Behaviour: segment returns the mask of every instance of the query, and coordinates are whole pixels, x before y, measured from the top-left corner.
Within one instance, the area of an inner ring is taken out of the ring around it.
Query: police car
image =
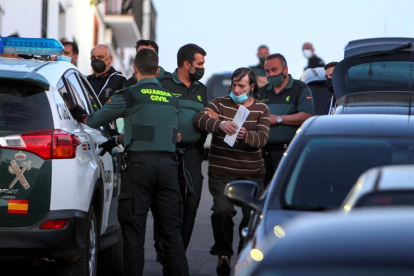
[[[70,109],[80,106],[90,114],[102,107],[85,77],[70,62],[0,57],[0,234],[0,259],[29,259],[42,266],[53,261],[62,275],[121,275],[122,265],[122,237],[117,218],[117,200],[120,190],[120,181],[117,148],[111,154],[105,153],[101,158],[98,146],[110,138],[110,126],[103,126],[99,129],[93,129],[73,119]],[[7,38],[0,38],[0,54],[20,54],[45,56],[60,54],[64,48],[58,41],[50,39]]]

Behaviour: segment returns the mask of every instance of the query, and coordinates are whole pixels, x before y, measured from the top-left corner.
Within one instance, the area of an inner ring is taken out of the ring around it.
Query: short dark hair
[[[337,62],[331,62],[327,64],[324,66],[325,71],[327,68],[334,67],[339,63]]]
[[[137,68],[139,72],[145,75],[155,75],[158,67],[158,60],[159,62],[158,56],[156,52],[150,49],[143,49],[137,52],[134,60],[134,64],[136,68]]]
[[[141,39],[136,42],[136,46],[135,47],[136,51],[138,50],[139,46],[150,46],[154,48],[156,53],[158,54],[159,52],[159,47],[155,41],[149,40],[148,40]]]
[[[239,81],[247,75],[249,79],[249,83],[250,87],[254,83],[254,87],[250,94],[252,97],[258,100],[260,99],[259,87],[257,82],[257,78],[254,72],[250,69],[245,67],[241,67],[241,68],[236,69],[233,73],[231,77],[231,83],[232,83],[229,88],[229,92],[231,91],[232,85],[234,80]]]
[[[206,51],[197,45],[195,44],[186,44],[180,48],[177,54],[177,65],[178,67],[182,67],[185,61],[189,61],[191,64],[195,59],[195,55],[198,53],[204,56],[208,55],[207,54]]]
[[[75,42],[71,42],[67,41],[62,43],[63,46],[70,45],[72,46],[73,53],[75,54],[79,54],[79,51],[78,46]]]
[[[261,48],[266,48],[269,52],[269,47],[266,45],[260,45],[258,48],[258,52]]]
[[[278,58],[281,62],[283,67],[287,66],[287,62],[285,58],[282,54],[276,53],[278,54],[273,54],[269,55],[266,59],[266,61],[272,59]]]

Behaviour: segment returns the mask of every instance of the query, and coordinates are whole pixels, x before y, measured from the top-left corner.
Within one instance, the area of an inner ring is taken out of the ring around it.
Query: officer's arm
[[[216,98],[209,103],[206,108],[201,111],[195,116],[193,121],[194,127],[198,130],[206,131],[210,133],[220,134],[222,133],[220,129],[219,128],[220,123],[223,122],[222,120],[213,118],[209,116],[210,115],[206,113],[207,110],[211,110],[216,113],[219,114],[219,107],[218,109],[219,103],[218,98]]]
[[[269,110],[267,106],[263,104],[264,106],[263,110],[261,110],[261,114],[258,119],[257,121],[256,130],[254,131],[247,131],[243,138],[242,138],[241,142],[247,144],[252,147],[256,148],[260,148],[264,147],[267,142],[269,136],[270,126],[269,114]]]
[[[103,105],[102,109],[98,110],[98,111],[91,114],[84,119],[84,123],[89,126],[93,128],[97,128],[113,121],[118,118],[122,116],[123,114],[128,108],[133,101],[132,93],[127,89],[118,91]]]
[[[283,115],[281,116],[282,120],[282,124],[294,126],[299,126],[307,119],[313,116],[315,113],[313,97],[309,87],[304,87],[301,91],[298,101],[298,105],[297,107],[298,113],[293,114],[289,115]]]

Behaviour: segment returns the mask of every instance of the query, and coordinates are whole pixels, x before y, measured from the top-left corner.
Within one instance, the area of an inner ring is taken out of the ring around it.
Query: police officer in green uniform
[[[264,67],[265,61],[267,57],[269,54],[269,50],[268,46],[264,45],[260,45],[257,52],[257,56],[259,60],[259,64],[255,66],[251,66],[249,67],[255,74],[257,78],[259,89],[267,84],[266,72]]]
[[[158,221],[158,230],[163,241],[165,256],[164,275],[189,275],[187,260],[180,232],[182,223],[182,203],[178,180],[177,164],[175,158],[178,115],[178,100],[169,90],[162,88],[156,78],[158,71],[158,57],[155,51],[148,49],[144,49],[137,52],[134,62],[134,72],[138,81],[136,85],[119,91],[98,111],[81,120],[89,126],[96,128],[112,121],[119,117],[123,117],[125,122],[124,143],[127,155],[123,168],[121,192],[119,197],[118,218],[122,228],[124,245],[124,275],[142,275],[144,264],[144,246],[147,215],[150,207],[155,213]]]
[[[194,196],[188,196],[184,203],[183,225],[181,232],[185,249],[187,248],[191,237],[197,211],[201,197],[202,183],[203,179],[201,171],[201,165],[203,158],[204,144],[207,134],[196,131],[192,123],[193,117],[207,105],[207,89],[199,80],[203,77],[206,52],[200,47],[194,44],[188,44],[181,47],[177,54],[177,62],[178,68],[170,75],[166,75],[160,79],[161,85],[166,89],[172,92],[179,100],[179,108],[180,116],[178,129],[181,135],[181,141],[177,145],[177,149],[184,149],[184,159],[185,167],[191,174],[192,182],[195,194]]]
[[[315,114],[312,94],[308,86],[304,83],[298,80],[293,79],[288,72],[288,68],[286,60],[282,54],[272,54],[267,57],[265,64],[265,69],[269,84],[260,89],[260,100],[268,105],[270,112],[270,130],[268,142],[262,150],[263,157],[266,171],[264,182],[265,187],[269,184],[284,152],[301,124],[307,119]]]

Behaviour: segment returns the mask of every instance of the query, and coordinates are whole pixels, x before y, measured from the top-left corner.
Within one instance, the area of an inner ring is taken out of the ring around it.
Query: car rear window
[[[356,56],[350,57],[343,60],[336,66],[333,75],[335,95],[338,100],[344,96],[356,93],[369,92],[404,92],[414,91],[414,66],[411,61],[413,57],[411,51],[402,51],[387,55],[362,57]]]
[[[44,90],[35,86],[28,84],[21,84],[14,82],[2,82],[0,85],[0,136],[43,129],[49,129],[53,128],[53,121],[49,103]]]
[[[359,64],[348,69],[346,84],[350,89],[361,88],[369,88],[371,91],[376,90],[385,91],[383,90],[404,91],[410,91],[410,84],[413,85],[413,79],[412,75],[414,69],[410,61],[383,61],[381,62],[374,62]]]
[[[352,137],[324,137],[318,138],[308,138],[301,148],[297,152],[298,154],[293,166],[283,183],[286,183],[282,193],[281,203],[286,209],[315,210],[338,209],[342,203],[359,176],[368,169],[379,166],[398,164],[414,164],[414,144],[412,139],[382,137],[374,138]]]

